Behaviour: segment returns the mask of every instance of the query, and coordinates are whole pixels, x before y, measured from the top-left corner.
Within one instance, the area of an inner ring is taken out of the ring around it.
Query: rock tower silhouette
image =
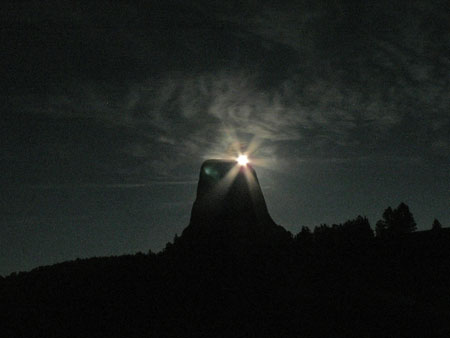
[[[230,240],[237,240],[255,238],[269,237],[279,233],[284,237],[290,235],[285,229],[274,222],[269,213],[266,204],[255,170],[250,164],[240,166],[236,161],[211,159],[204,162],[201,167],[196,199],[193,205],[189,224],[182,234],[181,239],[194,242],[211,240],[213,238],[220,238]]]

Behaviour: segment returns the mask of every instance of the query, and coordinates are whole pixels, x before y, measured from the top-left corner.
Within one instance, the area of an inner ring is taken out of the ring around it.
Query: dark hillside
[[[445,229],[437,236],[429,232],[416,233],[397,240],[387,241],[373,239],[362,248],[344,243],[330,247],[318,242],[300,246],[297,238],[280,246],[259,247],[251,243],[230,244],[224,243],[214,251],[207,247],[191,252],[175,244],[161,254],[97,258],[63,263],[7,277],[1,283],[1,330],[5,337],[133,337],[216,336],[220,337],[259,336],[358,337],[362,336],[379,337],[446,337],[450,332],[450,299],[448,291],[450,280],[450,232]]]
[[[222,175],[205,177],[204,169],[213,163],[213,170],[230,164],[222,162],[205,162],[200,177],[199,188],[190,223],[181,236],[169,243],[163,252],[104,258],[94,258],[63,263],[9,276],[0,280],[0,332],[2,337],[124,337],[360,337],[450,337],[450,229],[435,226],[432,231],[404,232],[405,219],[416,224],[404,203],[396,209],[386,208],[384,220],[377,223],[382,231],[375,238],[367,218],[359,216],[342,224],[320,225],[311,232],[306,226],[295,237],[273,222],[268,212],[254,171],[251,167],[239,169],[231,187],[221,190]],[[390,218],[386,216],[401,214],[406,217]],[[214,190],[215,195],[204,198]]]

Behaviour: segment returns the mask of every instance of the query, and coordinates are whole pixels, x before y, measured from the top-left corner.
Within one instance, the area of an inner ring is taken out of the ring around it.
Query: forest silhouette
[[[208,195],[208,183],[203,183],[201,174],[197,196],[189,226],[160,252],[99,258],[79,259],[0,278],[0,336],[6,337],[294,337],[450,337],[450,231],[435,220],[429,231],[417,231],[413,215],[406,204],[401,203],[395,208],[387,207],[373,230],[367,218],[360,215],[341,224],[304,227],[295,236],[273,222],[264,208],[266,203],[261,199],[256,205],[257,211],[252,214],[250,197],[260,193],[259,184],[256,190],[247,190],[242,182],[231,188],[217,206]],[[230,199],[235,199],[233,212],[224,218],[222,207],[230,207]],[[203,212],[215,209],[217,218]]]

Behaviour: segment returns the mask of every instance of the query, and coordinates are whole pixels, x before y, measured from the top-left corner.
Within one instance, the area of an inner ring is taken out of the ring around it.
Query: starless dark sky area
[[[410,206],[420,229],[428,229],[436,216],[444,226],[450,226],[450,9],[447,1],[241,1],[96,1],[78,3],[63,1],[15,1],[0,6],[1,45],[0,61],[1,157],[0,275],[79,257],[111,255],[159,250],[188,224],[201,162],[206,158],[222,158],[234,141],[259,144],[253,157],[264,160],[263,165],[255,167],[273,220],[295,233],[304,225],[312,227],[321,223],[338,223],[362,214],[374,225],[388,205],[394,207],[403,201]]]

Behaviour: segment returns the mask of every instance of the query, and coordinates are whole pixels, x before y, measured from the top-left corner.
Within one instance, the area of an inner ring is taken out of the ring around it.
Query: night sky
[[[387,206],[396,207],[401,201],[409,205],[420,230],[429,229],[434,218],[450,227],[450,8],[447,1],[306,1],[95,1],[79,3],[63,1],[16,1],[0,6],[1,125],[0,275],[72,259],[160,250],[188,225],[201,163],[207,158],[227,158],[238,141],[244,151],[248,146],[273,220],[295,234],[303,227],[343,222],[360,214],[368,217],[373,227]]]

